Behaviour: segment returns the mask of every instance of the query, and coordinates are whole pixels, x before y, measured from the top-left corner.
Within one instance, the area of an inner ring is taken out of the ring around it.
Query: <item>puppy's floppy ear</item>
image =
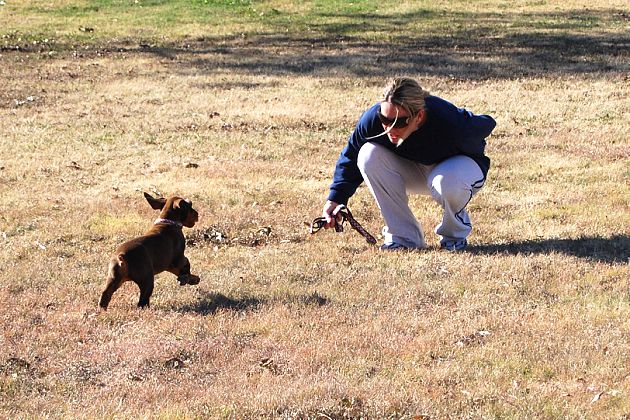
[[[157,210],[161,210],[164,206],[166,202],[166,198],[155,198],[145,192],[144,195],[145,198],[153,209]]]

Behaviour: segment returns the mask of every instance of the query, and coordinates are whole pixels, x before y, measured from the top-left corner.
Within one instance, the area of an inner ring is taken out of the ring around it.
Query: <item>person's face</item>
[[[423,110],[411,117],[408,112],[402,107],[396,104],[389,102],[381,102],[380,107],[380,120],[385,130],[391,129],[387,134],[390,141],[391,142],[396,145],[403,141],[413,132],[418,129],[421,120],[423,115]],[[396,125],[393,121],[397,118]]]

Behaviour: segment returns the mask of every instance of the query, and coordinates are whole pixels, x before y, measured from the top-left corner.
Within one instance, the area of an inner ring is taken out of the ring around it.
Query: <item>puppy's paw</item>
[[[177,279],[180,284],[180,286],[183,286],[189,283],[189,279],[190,275],[186,274],[180,274],[177,278]]]
[[[195,275],[189,274],[180,274],[177,278],[181,286],[183,286],[187,284],[191,285],[195,285],[199,284],[200,280],[200,277]]]

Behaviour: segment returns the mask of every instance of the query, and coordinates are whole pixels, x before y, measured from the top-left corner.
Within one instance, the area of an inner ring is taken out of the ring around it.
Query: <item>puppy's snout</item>
[[[199,215],[197,211],[192,208],[191,208],[187,215],[186,220],[184,224],[187,227],[193,227],[196,222],[198,221],[199,217]]]

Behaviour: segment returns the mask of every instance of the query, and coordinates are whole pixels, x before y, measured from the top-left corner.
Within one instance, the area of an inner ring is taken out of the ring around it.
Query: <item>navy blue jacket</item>
[[[423,125],[409,136],[399,147],[391,143],[386,134],[366,141],[365,138],[377,135],[385,131],[378,117],[380,102],[363,113],[346,146],[342,151],[336,165],[328,199],[341,204],[346,204],[363,180],[357,165],[357,158],[360,148],[368,141],[385,147],[401,157],[426,165],[436,164],[455,155],[465,155],[470,157],[480,166],[485,178],[490,166],[490,160],[484,153],[486,143],[485,138],[490,135],[496,124],[495,120],[487,115],[476,115],[447,101],[435,96],[425,98],[427,117]]]

